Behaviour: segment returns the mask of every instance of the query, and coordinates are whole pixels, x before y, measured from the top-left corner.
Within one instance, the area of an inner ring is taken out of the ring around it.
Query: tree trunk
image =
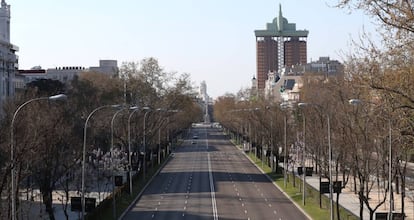
[[[358,193],[359,194],[358,198],[359,196],[360,210],[359,212],[360,220],[363,220],[363,214],[364,204],[363,200],[364,194],[364,184],[363,180],[362,183],[360,180],[360,189]]]
[[[69,220],[69,218],[67,210],[68,206],[68,202],[70,198],[69,191],[69,180],[70,182],[68,175],[66,175],[65,184],[65,194],[66,200],[64,204],[63,205],[63,209],[66,220]]]
[[[336,208],[337,220],[340,220],[340,212],[339,207],[340,209],[339,201],[340,193],[336,193]]]
[[[49,217],[50,220],[55,220],[53,207],[52,204],[52,192],[51,190],[47,190],[42,192],[43,202],[43,203],[45,206],[45,211],[48,213]]]

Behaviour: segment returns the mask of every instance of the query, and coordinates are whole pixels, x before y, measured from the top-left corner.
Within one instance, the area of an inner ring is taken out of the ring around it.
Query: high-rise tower
[[[3,102],[8,98],[14,96],[14,82],[15,74],[18,68],[18,58],[15,53],[18,51],[18,47],[10,43],[10,6],[3,0],[2,0],[0,10],[0,114],[2,113],[1,111]]]
[[[307,49],[306,40],[309,32],[306,30],[296,30],[296,23],[288,23],[288,20],[282,16],[282,12],[281,5],[279,5],[279,16],[273,19],[272,23],[267,23],[266,30],[255,30],[257,53],[257,89],[260,91],[265,88],[265,82],[268,78],[267,75],[269,71],[279,72],[284,66],[289,66],[297,64],[305,64],[307,61]]]

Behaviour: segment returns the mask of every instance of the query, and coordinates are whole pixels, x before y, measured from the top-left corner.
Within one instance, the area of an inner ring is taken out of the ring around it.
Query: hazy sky
[[[350,51],[350,40],[359,36],[363,30],[373,31],[372,19],[357,12],[352,13],[331,7],[337,0],[203,0],[53,0],[5,0],[11,7],[11,42],[21,48],[18,53],[20,69],[27,69],[39,65],[45,68],[53,68],[59,66],[98,66],[99,59],[117,59],[119,66],[122,62],[137,61],[147,57],[155,57],[166,71],[190,74],[197,87],[201,81],[206,80],[208,93],[213,98],[229,92],[235,93],[242,88],[250,87],[251,79],[256,71],[256,50],[254,30],[263,29],[278,15],[279,4],[282,5],[283,16],[291,23],[296,23],[296,29],[308,29],[308,61],[317,59],[321,56],[329,56],[333,59],[343,60],[343,52]]]

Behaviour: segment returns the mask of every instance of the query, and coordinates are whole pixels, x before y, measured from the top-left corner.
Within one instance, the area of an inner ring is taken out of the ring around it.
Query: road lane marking
[[[214,220],[218,220],[217,205],[216,203],[215,192],[214,182],[212,172],[210,156],[210,153],[207,154],[208,158],[208,163],[210,186],[211,194],[212,206],[213,216]]]

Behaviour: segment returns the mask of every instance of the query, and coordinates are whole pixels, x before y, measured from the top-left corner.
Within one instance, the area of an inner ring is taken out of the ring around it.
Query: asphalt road
[[[190,219],[211,220],[224,219],[229,220],[244,219],[259,220],[276,219],[281,220],[288,219],[299,220],[308,218],[288,199],[248,160],[244,154],[230,143],[219,130],[205,126],[199,126],[192,129],[191,136],[176,151],[171,159],[146,189],[141,197],[129,212],[125,215],[124,220],[141,219],[161,219],[176,220]],[[192,139],[195,134],[197,139]]]

